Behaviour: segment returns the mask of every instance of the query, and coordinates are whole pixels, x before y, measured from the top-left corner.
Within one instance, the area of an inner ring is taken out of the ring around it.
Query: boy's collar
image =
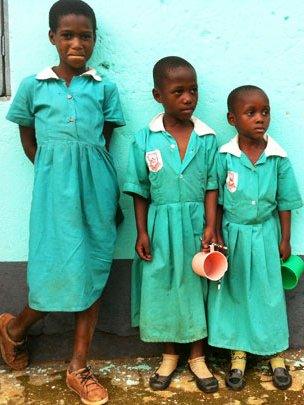
[[[215,132],[209,127],[204,123],[196,117],[192,116],[191,119],[194,125],[194,130],[196,134],[200,136],[213,134],[215,136]],[[163,120],[164,113],[159,114],[153,118],[149,125],[149,129],[153,132],[160,132],[165,131]]]
[[[58,80],[60,79],[56,74],[51,67],[48,67],[44,69],[36,75],[36,79],[41,80],[54,79]],[[96,70],[92,68],[88,68],[90,69],[79,76],[89,76],[93,77],[96,81],[101,81],[102,79],[96,72]]]
[[[264,138],[267,143],[264,153],[267,157],[270,156],[274,156],[287,157],[287,152],[271,137],[266,133],[265,132],[264,137]],[[238,140],[238,133],[236,136],[232,138],[229,142],[221,146],[219,150],[220,153],[229,153],[235,156],[240,157],[242,152],[239,147]]]

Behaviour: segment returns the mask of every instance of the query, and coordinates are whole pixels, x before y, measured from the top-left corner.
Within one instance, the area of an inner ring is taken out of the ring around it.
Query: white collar
[[[36,75],[36,79],[41,80],[54,79],[59,80],[59,78],[56,74],[51,67],[48,67],[44,69]],[[92,68],[88,68],[90,69],[79,76],[89,76],[93,77],[96,81],[101,81],[102,79],[96,72],[96,70]]]
[[[270,156],[274,156],[287,157],[287,152],[271,137],[266,133],[265,132],[264,137],[264,138],[267,143],[264,153],[267,157]],[[229,153],[238,157],[240,157],[242,152],[239,147],[238,142],[238,135],[234,136],[229,142],[221,146],[219,150],[220,153]]]
[[[194,125],[194,131],[195,131],[197,135],[201,136],[211,134],[215,135],[215,132],[209,127],[204,123],[196,117],[192,116],[191,119]],[[153,118],[149,125],[149,129],[153,132],[160,132],[165,131],[163,120],[164,113],[159,114]]]

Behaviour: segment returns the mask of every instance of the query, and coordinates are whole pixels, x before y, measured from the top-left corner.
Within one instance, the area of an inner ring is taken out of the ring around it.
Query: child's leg
[[[84,403],[98,405],[106,403],[108,400],[108,394],[106,389],[100,385],[88,366],[87,365],[87,359],[98,317],[99,307],[99,299],[91,307],[84,311],[75,313],[75,318],[76,322],[75,329],[73,353],[72,358],[67,373],[66,382],[69,388],[76,392]]]
[[[241,351],[231,351],[231,364],[230,369],[226,375],[225,381],[227,386],[232,389],[236,391],[242,390],[245,385],[244,372],[245,372],[246,364],[246,359],[247,357],[245,352]]]
[[[3,359],[12,369],[21,370],[27,366],[29,358],[25,341],[24,340],[27,331],[30,326],[45,316],[45,313],[34,310],[26,306],[22,312],[16,317],[8,313],[5,313],[0,316],[0,348]]]
[[[166,354],[175,355],[176,353],[176,348],[174,343],[171,343],[167,342],[165,343],[164,344],[164,353]]]
[[[205,362],[204,349],[203,344],[203,340],[199,340],[194,342],[191,344],[190,355],[189,361],[188,361],[190,369],[195,378],[196,383],[198,388],[204,392],[209,393],[216,392],[218,389],[218,381],[209,370]]]
[[[292,378],[285,366],[285,361],[281,354],[277,354],[277,355],[271,358],[269,362],[273,373],[273,377],[272,378],[274,386],[277,388],[284,390],[290,387],[292,383]]]
[[[7,325],[7,332],[11,339],[15,341],[19,341],[23,340],[26,335],[28,328],[44,317],[46,313],[29,308],[27,305],[20,314],[15,317],[11,319]]]
[[[159,367],[156,371],[150,378],[149,383],[151,388],[155,390],[163,390],[167,388],[170,384],[173,374],[177,366],[179,357],[176,352],[175,344],[166,342],[164,345],[164,352],[162,356],[162,361]]]
[[[164,345],[164,350],[162,362],[156,372],[158,375],[167,377],[172,374],[175,370],[177,366],[179,356],[176,353],[176,349],[174,343],[167,343],[167,341]]]
[[[95,329],[98,317],[99,309],[99,300],[97,300],[91,307],[84,311],[75,313],[75,327],[74,342],[73,353],[71,361],[69,367],[69,371],[75,371],[86,367],[87,363],[87,358],[93,336]]]
[[[189,359],[191,360],[196,358],[204,356],[204,349],[203,340],[197,340],[199,341],[192,342],[190,348],[190,355]]]

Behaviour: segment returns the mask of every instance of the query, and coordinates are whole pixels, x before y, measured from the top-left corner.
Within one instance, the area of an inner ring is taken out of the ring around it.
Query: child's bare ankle
[[[8,323],[6,329],[7,329],[7,333],[10,339],[15,342],[19,342],[23,341],[25,337],[25,333],[19,329],[17,327],[16,322],[16,318],[12,318]]]

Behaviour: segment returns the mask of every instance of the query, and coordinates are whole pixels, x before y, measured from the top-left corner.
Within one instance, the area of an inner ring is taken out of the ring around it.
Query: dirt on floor
[[[280,404],[297,405],[304,404],[304,350],[295,350],[286,352],[286,360],[293,378],[293,385],[286,391],[279,391],[273,387],[267,359],[255,358],[250,361],[246,373],[246,386],[242,392],[232,392],[225,387],[224,377],[227,366],[227,358],[209,358],[209,364],[219,381],[220,389],[216,394],[205,394],[198,390],[193,379],[186,366],[186,359],[176,372],[169,389],[165,391],[151,391],[148,384],[149,377],[159,363],[159,358],[128,358],[105,361],[94,360],[90,362],[93,369],[102,384],[109,390],[109,403],[114,405],[175,404],[185,405],[200,404],[205,402],[211,405],[246,405]],[[69,405],[80,404],[78,397],[65,386],[65,373],[67,365],[65,362],[44,362],[34,364],[22,372],[11,372],[4,365],[0,365],[0,405]]]

